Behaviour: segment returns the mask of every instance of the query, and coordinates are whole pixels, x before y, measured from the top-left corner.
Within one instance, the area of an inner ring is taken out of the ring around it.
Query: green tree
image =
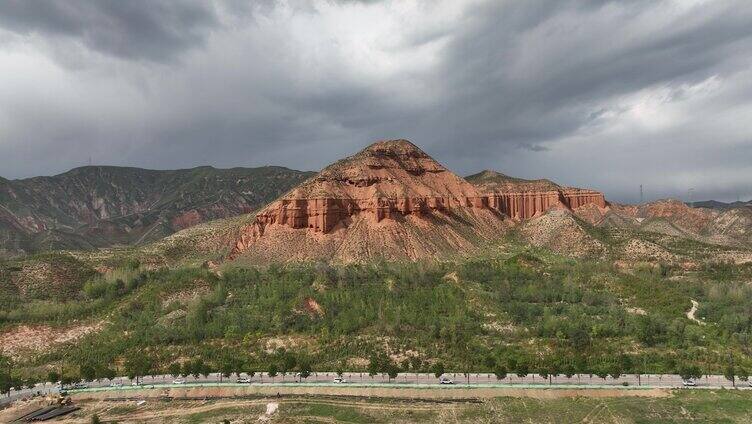
[[[732,382],[732,385],[735,389],[735,385],[736,369],[734,359],[732,353],[728,353],[728,360],[727,365],[724,371],[724,377],[728,380]]]
[[[737,371],[737,375],[741,381],[748,381],[749,379],[749,375],[748,371],[744,368],[743,367],[739,367]]]
[[[221,383],[223,378],[229,378],[231,374],[235,371],[237,367],[235,358],[234,358],[229,355],[222,355],[220,358],[219,368],[220,374],[220,381]]]
[[[308,360],[304,360],[300,362],[299,367],[300,377],[303,379],[307,379],[311,374],[311,365],[309,361]]]
[[[14,386],[14,381],[12,375],[12,363],[11,359],[5,356],[0,355],[0,394],[4,393],[8,393],[10,396],[10,388]]]
[[[295,369],[296,363],[297,362],[295,356],[288,352],[283,355],[283,356],[280,368],[280,371],[283,377],[289,372]]]
[[[521,360],[516,362],[516,375],[521,378],[526,377],[529,373],[529,366],[527,362],[528,361]]]
[[[728,380],[732,382],[732,385],[735,389],[735,379],[736,377],[735,368],[733,364],[728,364],[725,369],[724,372],[724,377]]]
[[[507,370],[505,366],[501,364],[496,364],[494,369],[494,373],[496,377],[497,380],[502,380],[506,378],[507,374]]]
[[[445,372],[445,368],[443,363],[441,362],[436,362],[436,363],[432,365],[431,370],[435,376],[437,378],[441,377]]]
[[[584,324],[580,324],[575,326],[570,327],[567,338],[572,348],[579,352],[583,351],[590,347],[591,341],[590,335],[587,328]]]
[[[620,378],[623,373],[623,370],[620,363],[618,362],[613,362],[608,365],[608,373],[612,378],[616,380],[616,379]]]
[[[702,373],[699,367],[695,365],[689,365],[685,364],[680,366],[677,373],[680,375],[683,380],[699,379],[702,377]]]
[[[398,376],[399,370],[399,369],[395,363],[391,361],[390,360],[386,367],[385,372],[387,373],[390,382]]]
[[[192,374],[192,370],[193,370],[191,361],[187,361],[182,364],[180,374],[181,377],[186,377]]]
[[[168,367],[168,372],[172,377],[176,378],[180,376],[182,370],[181,365],[177,362],[172,362]]]
[[[79,368],[79,372],[82,379],[86,381],[92,381],[95,379],[96,375],[96,370],[94,366],[90,364],[86,363],[88,364],[81,365]]]
[[[378,374],[381,368],[381,365],[378,357],[374,355],[370,357],[369,362],[367,369],[368,373],[370,377],[373,377]]]
[[[273,379],[277,376],[278,372],[278,368],[276,364],[274,363],[273,363],[269,366],[268,373],[267,371],[268,376],[272,378]]]
[[[32,389],[36,386],[37,382],[37,379],[32,376],[31,376],[26,379],[25,379],[23,384],[26,388],[31,389]]]
[[[576,370],[574,365],[572,363],[568,363],[564,366],[563,371],[565,376],[570,379],[576,374]]]
[[[141,377],[149,375],[154,365],[153,360],[144,352],[140,350],[136,350],[129,353],[126,358],[124,365],[125,371],[130,380],[135,378],[137,383],[139,382]]]
[[[109,367],[100,367],[97,371],[98,378],[104,378],[110,380],[114,379],[116,375],[116,371],[113,368]]]

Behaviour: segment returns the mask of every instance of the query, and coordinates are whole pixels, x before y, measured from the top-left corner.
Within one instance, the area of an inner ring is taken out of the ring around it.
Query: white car
[[[138,381],[133,381],[131,384],[131,386],[138,386],[142,385],[142,383]]]
[[[333,383],[337,383],[339,384],[343,383],[347,383],[347,380],[343,378],[339,377],[333,379]]]
[[[683,380],[682,382],[683,386],[688,387],[692,387],[696,386],[696,384],[694,380],[690,379],[686,380]]]
[[[236,383],[242,383],[246,384],[251,383],[251,382],[250,378],[244,377],[239,377],[241,378],[237,378]]]
[[[113,382],[108,386],[113,387],[121,387],[123,386],[122,382]]]
[[[179,378],[172,381],[172,384],[184,384],[187,382],[184,379],[180,378]]]
[[[454,384],[453,380],[449,379],[450,378],[444,377],[443,376],[439,379],[439,383],[442,384]]]

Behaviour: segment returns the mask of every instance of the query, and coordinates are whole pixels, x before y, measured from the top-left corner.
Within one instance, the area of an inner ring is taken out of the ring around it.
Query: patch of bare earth
[[[307,314],[312,318],[316,318],[323,317],[325,314],[324,310],[316,300],[310,297],[304,298],[303,305],[302,305],[305,312]]]
[[[565,388],[549,389],[539,389],[503,387],[454,388],[450,390],[442,388],[345,387],[295,386],[271,385],[267,386],[253,385],[254,386],[200,388],[200,387],[146,389],[135,391],[128,391],[128,396],[132,398],[156,400],[162,397],[181,398],[223,398],[237,396],[274,396],[278,394],[289,396],[347,396],[400,399],[442,399],[451,400],[481,398],[511,397],[545,399],[550,399],[584,397],[595,398],[624,397],[669,397],[673,395],[670,389],[652,389],[630,390],[617,388],[611,389]],[[83,392],[72,395],[73,401],[94,400],[104,400],[123,397],[124,393],[109,391]]]
[[[193,288],[169,294],[162,301],[162,306],[166,307],[173,303],[177,303],[183,305],[190,303],[193,300],[210,292],[210,285],[204,280],[199,279],[194,282]]]
[[[626,243],[623,248],[623,255],[631,259],[648,259],[658,261],[673,262],[677,260],[677,256],[668,251],[658,244],[643,240],[633,238]]]
[[[706,324],[702,321],[696,318],[696,315],[695,315],[697,311],[699,306],[698,302],[692,299],[691,301],[692,305],[691,309],[686,313],[687,318],[701,325],[705,325]]]
[[[45,352],[56,346],[69,342],[77,340],[89,334],[99,331],[103,328],[105,323],[100,321],[92,324],[84,324],[71,326],[60,328],[51,327],[46,325],[21,325],[8,329],[0,334],[0,350],[4,354],[16,358],[24,354]]]
[[[630,314],[646,316],[648,314],[647,313],[644,309],[636,307],[628,307],[624,309]]]
[[[556,252],[570,256],[578,257],[603,254],[605,250],[603,243],[589,235],[568,210],[557,209],[523,223],[520,231],[523,238],[534,246],[548,248]]]

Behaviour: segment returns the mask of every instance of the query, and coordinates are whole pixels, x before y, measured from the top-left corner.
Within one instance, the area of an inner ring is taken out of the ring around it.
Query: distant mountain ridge
[[[743,207],[752,207],[752,200],[748,201],[722,202],[714,200],[710,200],[706,201],[700,201],[689,203],[687,205],[697,208],[722,209],[721,210],[729,209],[733,209]]]
[[[248,168],[219,169],[207,166],[180,170],[151,170],[138,168],[106,166],[89,166],[74,169],[59,175],[14,180],[0,179],[0,257],[52,249],[86,249],[116,245],[139,244],[156,240],[180,230],[212,219],[223,218],[250,212],[262,206],[314,174],[275,166]]]

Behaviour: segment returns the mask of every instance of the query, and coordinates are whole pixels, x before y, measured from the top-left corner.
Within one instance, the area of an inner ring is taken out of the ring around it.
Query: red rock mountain
[[[547,179],[529,180],[511,177],[494,171],[487,170],[480,173],[468,176],[467,180],[477,187],[477,189],[487,197],[489,205],[510,217],[516,219],[528,219],[539,215],[550,209],[561,208],[574,210],[586,205],[594,205],[600,208],[606,208],[607,203],[602,193],[593,190],[560,186]]]
[[[472,250],[480,243],[504,232],[508,225],[502,215],[488,206],[488,198],[480,194],[474,186],[445,168],[416,146],[405,140],[378,141],[357,154],[332,164],[258,213],[253,224],[244,229],[231,254],[232,258],[244,256],[265,260],[328,259],[350,261],[378,257],[393,259],[413,259],[438,256]]]
[[[507,217],[526,218],[555,206],[577,207],[590,201],[605,207],[602,194],[592,191],[549,186],[507,189],[491,186],[490,177],[475,185],[451,172],[409,141],[403,140],[378,141],[357,154],[334,163],[257,213],[255,221],[243,229],[230,255],[232,259],[245,258],[260,262],[319,259],[346,262],[382,257],[389,259],[414,259],[461,255],[476,249],[485,242],[499,238],[514,223]]]

